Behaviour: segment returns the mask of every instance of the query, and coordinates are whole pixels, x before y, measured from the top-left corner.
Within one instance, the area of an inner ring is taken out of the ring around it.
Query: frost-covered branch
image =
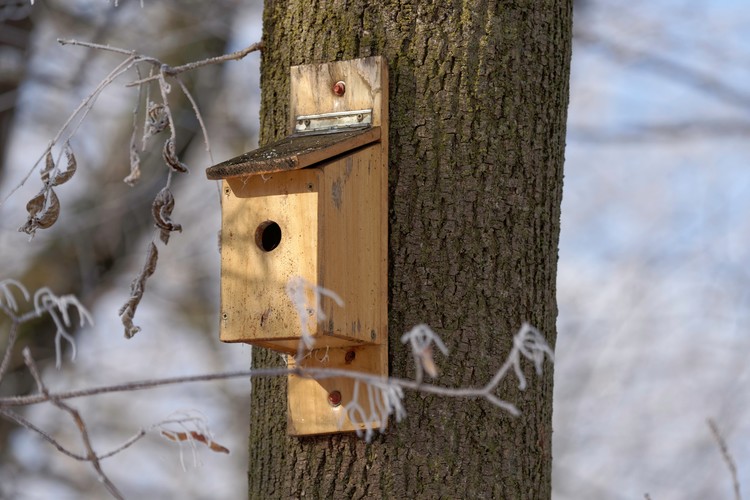
[[[121,498],[121,494],[102,470],[100,461],[123,451],[150,433],[155,432],[180,446],[180,460],[184,468],[183,443],[189,446],[197,463],[197,446],[202,445],[215,452],[228,453],[228,449],[214,441],[204,417],[191,413],[182,413],[139,431],[124,443],[105,453],[95,453],[86,425],[78,411],[66,402],[72,399],[111,393],[120,393],[181,384],[242,378],[275,377],[291,375],[319,380],[335,377],[348,377],[354,381],[353,398],[344,405],[344,413],[355,426],[356,432],[369,442],[377,430],[385,431],[391,416],[398,422],[407,416],[402,402],[406,391],[425,393],[454,398],[483,399],[515,416],[520,412],[513,404],[498,397],[496,391],[501,381],[512,371],[518,379],[518,386],[522,391],[528,385],[521,366],[524,359],[533,363],[537,373],[541,373],[544,359],[553,360],[553,353],[538,330],[525,323],[514,336],[511,350],[492,378],[484,386],[456,388],[422,381],[424,372],[434,379],[438,376],[437,365],[432,356],[435,347],[447,357],[448,349],[438,335],[426,325],[420,324],[402,336],[401,341],[410,346],[416,365],[415,379],[387,378],[372,374],[331,368],[307,368],[299,364],[291,368],[264,368],[197,375],[142,380],[77,390],[49,392],[28,348],[23,351],[25,363],[37,384],[38,393],[0,398],[0,416],[37,434],[67,456],[91,463],[100,479],[115,498]],[[61,361],[61,340],[65,339],[75,349],[75,344],[69,330],[72,325],[70,308],[78,310],[80,326],[93,323],[89,313],[74,296],[57,296],[44,286],[32,295],[16,280],[0,280],[0,308],[11,320],[11,333],[0,370],[0,384],[16,339],[17,328],[21,323],[49,314],[57,328],[55,342],[58,366]],[[16,408],[48,402],[69,414],[79,430],[84,446],[84,453],[76,453],[63,446],[48,433],[12,410]],[[300,317],[302,334],[298,356],[313,345],[305,342],[305,330],[309,317],[314,314],[319,322],[324,319],[321,303],[324,296],[343,306],[341,299],[333,292],[298,279],[288,285],[289,295]],[[19,293],[34,308],[21,315],[18,297]],[[308,342],[312,340],[311,333],[307,331]]]

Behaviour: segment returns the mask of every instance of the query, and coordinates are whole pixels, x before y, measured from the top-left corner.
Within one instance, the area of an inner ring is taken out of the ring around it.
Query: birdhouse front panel
[[[297,352],[301,331],[298,311],[286,291],[290,281],[299,277],[309,283],[335,292],[344,302],[343,307],[327,296],[322,296],[320,305],[325,317],[316,316],[312,291],[307,290],[307,329],[315,339],[315,348],[348,346],[379,343],[386,336],[387,312],[382,300],[387,270],[387,214],[383,203],[387,180],[380,162],[381,147],[368,146],[303,169],[231,178],[224,187],[222,245],[221,340],[228,342],[248,342],[290,353]]]
[[[226,342],[283,342],[291,353],[295,350],[300,338],[299,317],[286,292],[286,285],[297,276],[314,283],[318,280],[318,203],[321,172],[318,168],[291,172],[281,172],[265,176],[259,175],[233,179],[234,192],[226,182],[224,188],[221,243],[222,255],[221,305],[220,339]],[[313,312],[309,319],[310,331],[315,332],[317,322]]]

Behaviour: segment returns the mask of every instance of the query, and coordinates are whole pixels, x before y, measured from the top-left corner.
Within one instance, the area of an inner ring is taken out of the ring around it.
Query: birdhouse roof
[[[368,127],[370,128],[324,134],[297,134],[289,136],[282,140],[246,153],[208,168],[206,172],[208,180],[217,180],[235,177],[301,169],[380,140],[380,127]]]

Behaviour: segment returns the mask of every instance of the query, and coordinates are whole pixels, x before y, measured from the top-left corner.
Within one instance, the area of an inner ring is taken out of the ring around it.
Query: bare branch
[[[209,58],[203,60],[185,64],[180,66],[172,67],[164,65],[164,73],[168,76],[175,76],[181,73],[209,65],[222,63],[233,60],[240,60],[251,53],[263,49],[263,42],[257,42],[247,47],[230,54]],[[134,81],[127,84],[126,86],[132,86],[141,85],[158,79],[159,75],[153,75],[143,79]]]
[[[60,452],[69,457],[79,461],[88,461],[87,457],[69,451],[56,440],[48,434],[21,416],[9,410],[0,407],[0,415],[9,420],[14,422],[20,426],[36,433],[46,441],[55,447]]]
[[[690,86],[718,99],[733,105],[737,105],[750,109],[750,94],[739,90],[727,84],[716,78],[716,73],[708,73],[656,54],[651,51],[640,50],[632,47],[627,47],[597,34],[592,31],[576,27],[574,34],[577,41],[602,48],[615,56],[631,58],[637,58],[641,61],[649,63],[649,69],[655,73],[659,73],[681,84]]]
[[[130,56],[135,57],[139,57],[139,55],[134,51],[111,46],[109,45],[99,44],[91,42],[83,42],[75,40],[58,38],[57,41],[61,46],[72,45],[77,46],[81,46],[101,50],[113,52]]]
[[[208,135],[208,131],[196,102],[192,95],[184,83],[179,77],[175,77],[175,79],[179,84],[181,89],[191,104],[192,107],[200,126],[203,136],[206,151],[212,164],[214,163]]]
[[[2,361],[0,364],[0,382],[2,381],[9,367],[14,347],[18,337],[20,323],[16,321],[12,321],[9,332],[8,337],[7,345],[5,346],[5,350]]]
[[[96,471],[101,481],[113,497],[120,499],[124,498],[102,469],[99,458],[93,449],[86,425],[80,414],[76,409],[53,397],[50,397],[49,393],[42,380],[41,376],[28,348],[24,348],[23,354],[26,365],[37,383],[40,392],[45,396],[49,398],[50,402],[70,415],[78,428],[86,450],[86,460],[90,462]]]
[[[671,123],[639,123],[630,125],[617,130],[578,126],[574,124],[569,124],[569,135],[573,140],[591,143],[621,143],[679,141],[713,140],[717,138],[740,137],[746,137],[750,132],[750,121],[728,119],[712,120],[702,119]]]
[[[724,461],[731,475],[733,486],[735,500],[741,500],[740,483],[739,485],[738,473],[736,464],[720,431],[716,422],[712,419],[707,419],[707,423],[715,440],[718,445]]]

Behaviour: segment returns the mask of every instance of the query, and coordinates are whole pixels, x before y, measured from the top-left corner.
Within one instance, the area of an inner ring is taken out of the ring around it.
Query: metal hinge
[[[369,127],[372,123],[372,109],[366,109],[362,110],[346,111],[311,115],[302,115],[296,117],[295,126],[295,133],[300,134],[315,134],[332,133],[342,131]]]

